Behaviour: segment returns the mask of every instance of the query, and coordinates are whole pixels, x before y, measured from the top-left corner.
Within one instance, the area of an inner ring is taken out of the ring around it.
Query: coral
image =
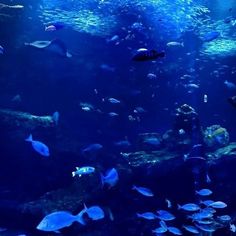
[[[206,129],[204,132],[204,141],[207,146],[215,149],[228,145],[229,141],[229,134],[226,129],[222,127],[219,125],[213,125],[211,126],[206,128]]]

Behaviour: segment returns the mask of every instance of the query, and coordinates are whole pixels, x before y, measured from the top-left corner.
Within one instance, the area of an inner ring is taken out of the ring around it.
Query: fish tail
[[[85,212],[83,209],[82,211],[78,213],[75,217],[76,217],[75,220],[76,221],[81,224],[84,225],[86,225],[86,223],[83,217],[83,215]]]
[[[183,43],[182,41],[181,46],[184,47],[184,42]]]
[[[177,208],[178,210],[182,209],[181,205],[179,204],[177,204]]]
[[[132,190],[136,190],[136,186],[134,184],[132,187]]]
[[[25,139],[25,141],[30,142],[34,141],[33,140],[32,134],[30,134],[28,138]]]

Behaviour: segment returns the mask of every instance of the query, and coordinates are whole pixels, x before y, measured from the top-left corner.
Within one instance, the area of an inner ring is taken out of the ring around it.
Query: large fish
[[[66,46],[64,42],[59,39],[55,39],[51,41],[35,41],[31,43],[25,43],[26,46],[30,46],[38,49],[45,50],[49,51],[61,56],[69,58],[73,56],[68,52],[68,51]]]

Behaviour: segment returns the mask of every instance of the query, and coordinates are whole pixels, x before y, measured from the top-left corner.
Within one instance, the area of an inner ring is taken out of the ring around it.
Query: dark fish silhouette
[[[236,108],[236,96],[231,96],[233,97],[229,97],[228,100],[228,101],[232,106]]]
[[[165,56],[165,52],[161,51],[163,52],[156,52],[158,51],[151,49],[153,50],[144,49],[146,48],[140,48],[142,49],[138,49],[136,53],[133,57],[132,60],[135,61],[143,61],[154,60],[158,58],[163,58]]]

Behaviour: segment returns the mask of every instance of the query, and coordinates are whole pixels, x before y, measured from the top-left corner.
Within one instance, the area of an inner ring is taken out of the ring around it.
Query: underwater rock
[[[213,125],[211,126],[206,128],[206,129],[204,132],[204,143],[210,148],[214,150],[220,147],[222,147],[228,145],[229,141],[229,134],[226,129],[222,127],[219,125]]]
[[[14,129],[15,128],[19,129],[22,128],[30,130],[32,130],[39,127],[42,128],[49,128],[54,127],[54,121],[53,121],[51,116],[36,116],[29,113],[22,112],[5,109],[0,109],[0,125],[6,127]]]
[[[232,157],[235,158],[236,156],[236,142],[231,142],[233,143],[228,143],[230,144],[226,146],[218,149],[216,151],[207,153],[208,158],[209,162],[214,162],[219,159]]]
[[[200,129],[199,115],[198,114],[195,110],[195,109],[190,106],[186,104],[183,104],[183,105],[176,109],[175,119],[174,126],[174,130],[177,132],[182,129],[187,133],[192,133],[195,131],[199,131]]]
[[[180,166],[184,163],[184,159],[181,157],[179,153],[174,152],[170,152],[166,149],[162,149],[158,151],[147,151],[149,152],[142,151],[131,153],[121,153],[122,157],[126,160],[131,167],[136,168],[146,169],[147,168],[158,168],[158,172],[160,176],[165,175],[169,173],[174,169],[175,169],[179,166]]]

